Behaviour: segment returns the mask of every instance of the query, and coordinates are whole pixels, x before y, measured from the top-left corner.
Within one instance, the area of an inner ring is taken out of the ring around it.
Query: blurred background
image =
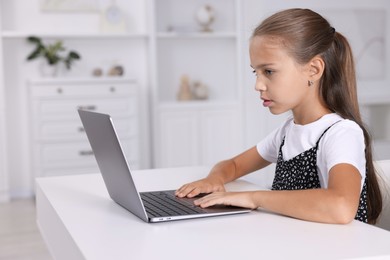
[[[87,109],[111,114],[131,168],[136,169],[198,165],[210,165],[239,153],[255,145],[286,118],[286,114],[275,116],[262,106],[258,94],[254,89],[255,78],[250,67],[248,45],[252,30],[266,17],[279,10],[293,7],[310,8],[324,15],[336,29],[349,39],[353,49],[357,68],[359,97],[361,111],[373,137],[375,160],[390,159],[390,77],[389,72],[390,48],[389,0],[310,1],[304,0],[104,0],[0,0],[0,203],[0,226],[4,228],[0,240],[12,248],[12,232],[16,228],[15,215],[30,217],[22,220],[34,227],[34,178],[39,177],[73,174],[98,173],[96,163],[77,114],[77,109]],[[272,168],[252,174],[246,178],[266,187],[273,179]],[[13,201],[17,201],[15,209],[11,207]],[[41,254],[37,259],[45,258]]]
[[[97,172],[96,163],[80,123],[76,110],[80,108],[110,113],[113,117],[132,169],[197,165],[212,165],[218,161],[232,156],[254,145],[276,127],[287,115],[274,116],[261,106],[258,93],[254,91],[254,77],[251,72],[248,54],[248,43],[252,31],[263,18],[279,10],[294,7],[310,8],[323,14],[339,32],[344,33],[352,44],[357,65],[359,96],[362,113],[373,135],[375,159],[390,158],[389,118],[390,100],[389,75],[389,3],[383,0],[365,1],[320,1],[196,0],[147,0],[31,0],[0,0],[0,118],[1,122],[0,163],[0,201],[34,196],[34,177]],[[253,174],[248,177],[260,182],[272,181],[272,169],[263,171],[271,174]],[[51,63],[45,54],[57,48],[57,61]],[[33,35],[36,41],[28,40]]]

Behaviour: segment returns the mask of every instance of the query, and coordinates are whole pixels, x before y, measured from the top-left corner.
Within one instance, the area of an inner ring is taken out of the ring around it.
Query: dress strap
[[[321,135],[317,141],[316,144],[315,148],[317,149],[320,141],[324,135],[331,127],[337,123],[341,122],[343,120],[338,120],[340,121],[337,121],[331,125],[326,129],[325,130]]]

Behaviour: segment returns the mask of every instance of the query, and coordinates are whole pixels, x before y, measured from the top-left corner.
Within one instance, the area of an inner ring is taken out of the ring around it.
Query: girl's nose
[[[256,79],[255,90],[261,92],[263,92],[267,90],[266,86],[261,80],[261,78],[260,80],[258,76]]]

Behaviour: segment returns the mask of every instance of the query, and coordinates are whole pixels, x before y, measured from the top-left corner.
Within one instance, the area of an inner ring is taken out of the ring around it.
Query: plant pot
[[[41,76],[44,77],[57,77],[58,73],[58,64],[50,65],[45,61],[41,63],[40,68]]]

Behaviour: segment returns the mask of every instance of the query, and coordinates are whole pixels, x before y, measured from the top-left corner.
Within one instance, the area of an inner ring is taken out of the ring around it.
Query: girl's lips
[[[272,103],[272,101],[270,100],[263,99],[263,106],[265,107],[269,107]]]

